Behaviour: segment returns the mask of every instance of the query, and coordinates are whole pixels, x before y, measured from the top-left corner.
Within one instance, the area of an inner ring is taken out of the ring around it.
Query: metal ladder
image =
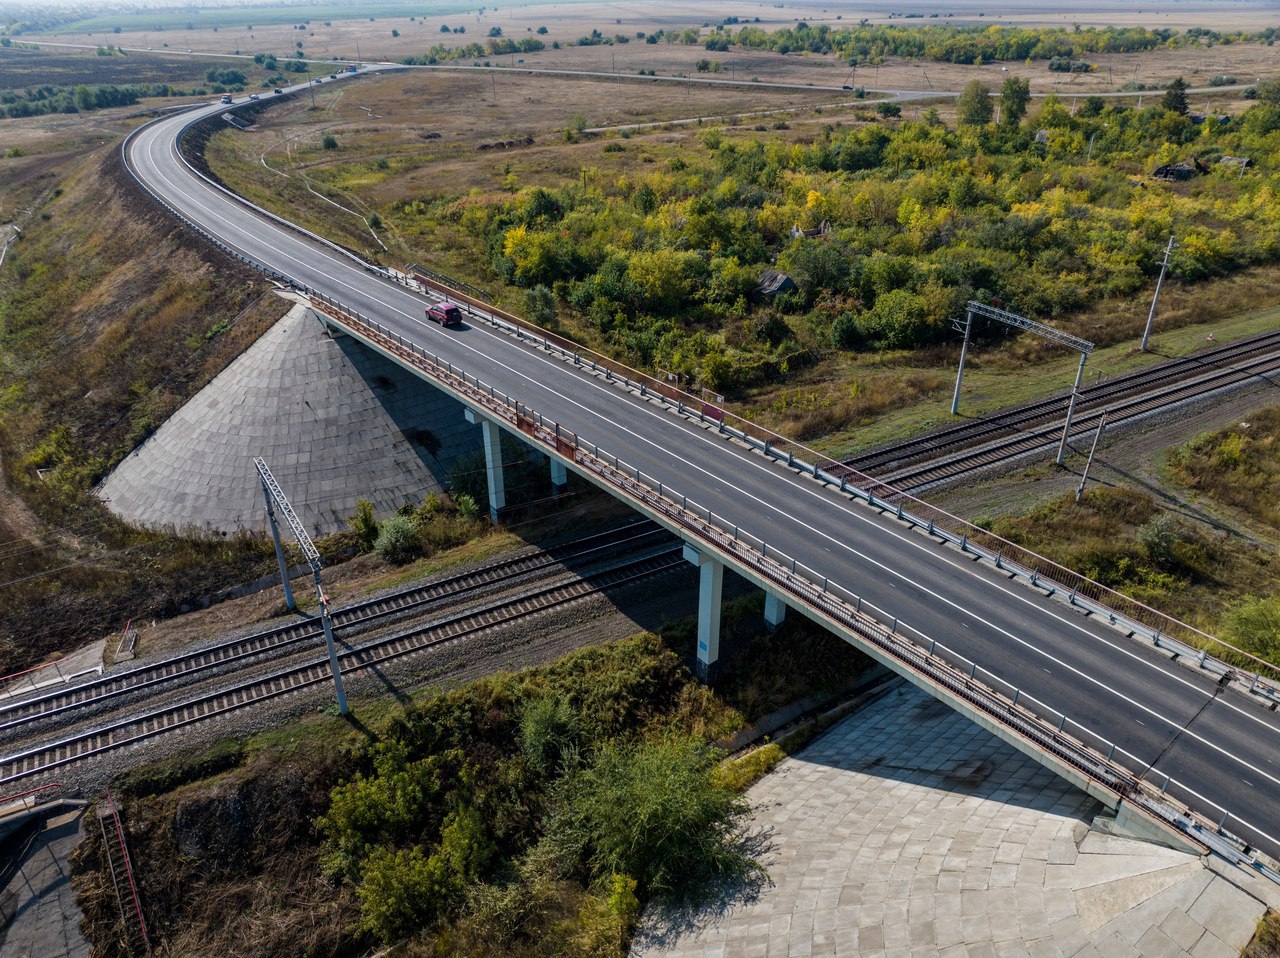
[[[117,807],[108,788],[104,803],[98,808],[98,818],[102,832],[104,849],[120,911],[123,931],[123,941],[129,955],[150,954],[150,941]]]

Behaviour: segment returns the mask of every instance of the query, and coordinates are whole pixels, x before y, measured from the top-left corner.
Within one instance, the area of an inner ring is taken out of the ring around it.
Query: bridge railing
[[[1021,577],[1050,595],[1062,595],[1072,605],[1101,616],[1160,648],[1217,676],[1231,674],[1249,693],[1280,706],[1280,667],[1224,641],[886,483],[680,389],[677,384],[639,372],[475,298],[421,272],[415,278],[406,274],[400,282],[448,297],[490,323],[508,327],[511,332],[590,371],[644,395],[658,394],[681,414],[712,424],[771,458],[896,515],[901,520],[951,542],[1013,576]]]
[[[410,365],[528,437],[532,442],[573,461],[578,467],[707,546],[836,625],[853,632],[897,664],[959,698],[1117,798],[1130,803],[1195,842],[1280,883],[1280,875],[1248,852],[1249,843],[1227,828],[1233,819],[1223,808],[1216,824],[1174,794],[1192,795],[1165,773],[1159,786],[1128,770],[1116,756],[1138,760],[1080,723],[1038,701],[956,651],[907,627],[870,603],[676,491],[589,442],[377,322],[348,310],[332,299],[311,292],[316,309],[347,332]],[[1236,828],[1251,832],[1249,824],[1238,821]]]
[[[763,453],[869,504],[892,512],[900,519],[954,544],[1003,570],[1106,620],[1152,643],[1156,647],[1217,676],[1231,674],[1241,687],[1275,707],[1280,707],[1280,667],[928,503],[803,445],[680,389],[679,383],[641,373],[444,284],[441,277],[412,277],[368,263],[350,251],[244,199],[195,168],[178,152],[191,173],[221,192],[272,221],[330,249],[373,274],[395,282],[440,293],[468,307],[468,311],[580,366],[645,396],[655,394],[675,406],[677,412],[714,425]],[[312,292],[294,279],[228,246],[159,197],[129,169],[126,152],[133,133],[121,145],[126,168],[141,187],[168,211],[221,250],[279,282]]]

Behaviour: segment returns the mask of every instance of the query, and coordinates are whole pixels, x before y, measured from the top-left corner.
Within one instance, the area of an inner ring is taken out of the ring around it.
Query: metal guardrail
[[[0,677],[0,697],[11,698],[51,685],[69,683],[89,674],[101,674],[103,670],[102,665],[86,668],[73,672],[64,672],[61,667],[61,660],[55,660],[6,676]]]
[[[64,787],[62,782],[51,782],[19,792],[0,797],[0,818],[36,807],[43,801],[52,800],[56,795],[51,793]]]
[[[272,221],[342,255],[370,273],[409,288],[431,289],[475,310],[471,313],[536,344],[645,397],[652,393],[675,405],[678,413],[716,424],[718,429],[778,460],[877,508],[885,508],[907,523],[936,535],[1053,595],[1064,594],[1071,605],[1101,616],[1182,661],[1192,663],[1216,676],[1231,673],[1242,688],[1280,710],[1280,670],[1277,666],[966,521],[875,478],[852,469],[809,448],[685,392],[663,380],[641,373],[432,279],[430,287],[398,272],[369,264],[351,252],[248,201],[198,171],[178,152],[190,172],[221,192]],[[225,252],[282,283],[302,288],[294,279],[227,246],[158,197],[130,171],[136,181],[165,208]],[[127,170],[127,145],[133,133],[121,144]],[[200,120],[185,126],[180,137]]]
[[[1151,638],[1157,646],[1178,655],[1191,654],[1200,666],[1224,674],[1232,670],[1223,661],[1208,658],[1207,648],[1218,647],[1279,675],[1274,666],[1027,550],[797,443],[649,376],[613,362],[508,315],[500,318],[487,306],[482,314],[488,321],[608,380],[646,396],[652,393],[675,405],[677,413],[709,424],[769,456],[954,544],[1052,594],[1069,592],[1068,601]],[[1038,728],[1037,745],[1056,755],[1060,747],[1072,753],[1070,764],[1104,787],[1141,804],[1157,818],[1202,843],[1210,836],[1247,849],[1249,845],[1225,829],[1232,816],[1224,808],[1216,825],[1168,797],[1169,778],[1158,791],[1112,762],[1117,747],[1064,715],[1046,739],[1042,736],[1045,722],[1019,704],[1034,700],[1014,689],[1011,699],[976,681],[980,667],[972,662],[964,696],[972,695],[1011,729]],[[141,187],[172,214],[223,251],[272,278],[312,295],[374,334],[389,350],[414,364],[427,362],[429,375],[537,441],[593,471],[609,465],[593,444],[590,458],[578,439],[522,404],[375,322],[349,311],[330,298],[226,245],[155,194],[129,169]],[[346,250],[244,200],[188,165],[192,172],[243,205],[350,258],[367,271],[414,289],[420,284],[364,262]],[[809,603],[813,583],[787,580],[784,564],[770,577],[795,598]],[[1246,688],[1275,705],[1280,702],[1280,690],[1253,672],[1243,677]],[[874,632],[884,627],[861,611],[866,602],[847,592],[854,605],[833,621],[856,621]],[[633,481],[661,499],[665,510],[677,507],[672,493],[659,482],[656,494],[636,469]],[[688,520],[697,506],[681,495],[678,515],[681,525],[704,538]],[[927,661],[944,673],[953,667],[935,654],[941,646],[931,641]],[[1096,742],[1105,752],[1064,734],[1068,723]],[[762,542],[758,562],[777,562],[785,558]],[[1280,877],[1255,859],[1249,859],[1253,868],[1280,882]],[[819,594],[835,599],[827,578]],[[133,133],[121,144],[127,170],[127,147]],[[704,508],[706,523],[714,529],[712,512]],[[795,577],[800,567],[792,558],[789,572]],[[898,635],[896,617],[888,635]],[[612,457],[615,471],[623,468],[617,457]],[[454,293],[451,297],[465,303],[466,295]],[[740,542],[737,528],[731,539]]]
[[[378,322],[351,311],[329,297],[310,291],[313,307],[345,332],[423,373],[490,416],[499,419],[545,449],[570,460],[645,509],[744,568],[834,624],[856,634],[903,667],[962,700],[1102,788],[1198,844],[1280,883],[1280,876],[1248,852],[1249,844],[1226,829],[1231,817],[1223,808],[1217,825],[1168,793],[1179,784],[1167,776],[1158,787],[1116,762],[1117,746],[942,644],[919,635],[912,640],[894,617],[889,627],[863,609],[891,616],[758,538],[717,522],[714,513],[629,465]]]
[[[870,505],[893,513],[899,519],[953,544],[1013,576],[1022,578],[1049,595],[1061,594],[1073,606],[1102,617],[1184,662],[1192,663],[1214,676],[1231,675],[1240,687],[1275,709],[1280,708],[1280,667],[1163,613],[877,479],[853,469],[653,377],[645,375],[526,322],[512,315],[436,282],[428,284],[397,276],[396,283],[445,295],[479,317],[578,366],[646,397],[653,393],[674,406],[677,413],[710,425],[772,458]]]

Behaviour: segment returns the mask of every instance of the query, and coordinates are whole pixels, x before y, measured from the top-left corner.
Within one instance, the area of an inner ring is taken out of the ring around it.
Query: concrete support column
[[[563,492],[567,482],[567,469],[564,463],[553,457],[549,457],[551,482],[553,487],[553,494],[559,494]]]
[[[700,575],[699,606],[697,640],[697,672],[700,679],[706,682],[713,680],[719,655],[720,621],[724,565],[719,559],[703,553],[689,544],[685,544],[683,550],[685,560],[699,567]]]
[[[486,470],[491,518],[496,523],[500,513],[505,506],[505,491],[502,465],[501,434],[499,426],[491,420],[468,408],[465,414],[466,421],[481,425],[486,464]]]
[[[782,598],[775,593],[765,590],[764,617],[766,625],[769,631],[773,631],[783,622],[787,608]]]

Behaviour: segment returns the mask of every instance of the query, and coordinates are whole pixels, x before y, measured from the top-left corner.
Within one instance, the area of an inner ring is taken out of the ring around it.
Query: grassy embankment
[[[0,276],[0,448],[7,491],[0,509],[0,536],[7,544],[0,562],[5,601],[0,602],[0,672],[5,672],[121,628],[127,618],[172,615],[183,605],[269,570],[272,555],[262,544],[245,539],[138,532],[116,521],[90,493],[105,472],[282,313],[284,307],[254,275],[199,246],[129,187],[118,159],[118,132],[128,125],[108,114],[93,117],[93,140],[60,118],[50,124],[51,136],[31,136],[27,156],[7,161],[8,214],[24,209],[22,240],[12,246]],[[7,121],[16,130],[46,121]]]

